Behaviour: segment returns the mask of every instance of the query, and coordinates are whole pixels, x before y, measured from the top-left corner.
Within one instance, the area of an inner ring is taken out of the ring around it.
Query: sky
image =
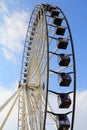
[[[32,0],[0,0],[0,92],[1,92],[0,96],[0,100],[6,97],[7,99],[8,95],[10,95],[17,90],[18,81],[20,80],[21,63],[22,59],[23,47],[26,33],[29,19],[32,11],[34,7],[37,3],[48,3],[59,6],[62,9],[66,16],[70,25],[74,43],[75,54],[76,62],[77,82],[77,94],[76,113],[75,126],[74,130],[78,130],[86,129],[87,125],[86,121],[87,113],[87,104],[86,100],[87,90],[87,76],[86,70],[87,62],[86,58],[87,48],[87,43],[86,45],[87,37],[86,35],[87,31],[87,13],[86,15],[87,7],[87,1],[85,0],[81,1],[77,0],[52,0],[36,0],[38,1]],[[5,130],[7,130],[6,127]]]

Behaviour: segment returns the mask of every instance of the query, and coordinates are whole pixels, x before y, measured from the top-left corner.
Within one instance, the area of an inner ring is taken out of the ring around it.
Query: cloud
[[[1,9],[2,13],[1,18],[2,20],[0,24],[1,24],[0,31],[0,44],[2,49],[3,47],[2,51],[6,59],[11,60],[12,60],[14,56],[14,60],[16,57],[15,57],[16,55],[14,54],[17,54],[21,52],[23,48],[23,42],[24,42],[27,29],[28,17],[29,16],[27,11],[22,10],[20,11],[13,11],[11,14],[10,12],[4,3],[3,1],[1,4]],[[9,49],[9,54],[8,52]]]
[[[14,54],[13,55],[13,51],[12,53],[10,49],[10,52],[9,49],[3,48],[2,47],[2,51],[6,59],[10,60],[14,63],[18,62],[17,61],[17,60]]]
[[[75,122],[75,130],[77,129],[78,130],[78,129],[81,130],[87,127],[87,99],[86,101],[87,97],[87,89],[86,91],[78,92],[77,95],[76,107],[76,111]]]
[[[8,10],[5,3],[2,1],[0,3],[0,9],[1,13],[8,13]]]

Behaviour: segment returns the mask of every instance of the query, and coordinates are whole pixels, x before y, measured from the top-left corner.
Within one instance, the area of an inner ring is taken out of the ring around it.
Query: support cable
[[[21,91],[19,91],[17,96],[14,101],[10,109],[9,110],[9,111],[6,116],[0,128],[0,130],[2,130],[7,120],[10,115],[10,114],[12,111],[17,100],[19,96],[20,92]]]
[[[19,88],[6,102],[0,107],[0,113],[7,105],[16,95],[20,90]]]

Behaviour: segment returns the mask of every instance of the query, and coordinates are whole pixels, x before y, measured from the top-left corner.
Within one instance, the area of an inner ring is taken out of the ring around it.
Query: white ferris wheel
[[[12,111],[17,101],[18,101],[18,121],[17,119],[18,125],[17,130],[73,130],[74,126],[75,107],[76,87],[76,78],[75,57],[74,52],[73,41],[69,25],[66,17],[62,10],[59,7],[48,4],[37,4],[32,12],[29,23],[26,36],[24,48],[22,64],[21,71],[20,80],[17,92],[10,97],[0,108],[0,112],[4,111],[3,110],[12,99],[14,99],[8,111],[8,112],[3,121],[0,125],[0,130],[3,130],[8,118]]]

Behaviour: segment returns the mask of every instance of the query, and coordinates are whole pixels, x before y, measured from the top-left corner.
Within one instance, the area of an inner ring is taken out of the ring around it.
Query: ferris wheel
[[[0,130],[2,130],[14,106],[16,101],[18,100],[18,126],[17,130],[69,130],[73,130],[74,124],[75,108],[76,86],[76,76],[75,59],[73,41],[69,25],[66,17],[62,10],[59,7],[48,4],[37,4],[34,9],[31,15],[27,31],[24,48],[22,64],[21,71],[19,86],[18,87],[18,91],[7,100],[0,108],[0,113],[8,103],[14,98],[15,98],[13,103],[7,115],[0,128]]]

